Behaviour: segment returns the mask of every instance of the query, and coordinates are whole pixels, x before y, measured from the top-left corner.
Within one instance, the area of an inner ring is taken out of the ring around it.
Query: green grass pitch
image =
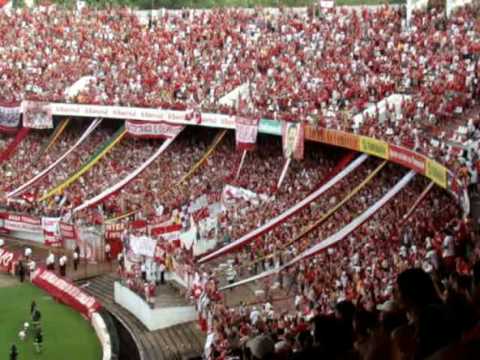
[[[27,282],[16,286],[0,288],[0,359],[9,359],[10,346],[15,343],[19,351],[19,360],[34,360],[38,359],[51,360],[100,360],[102,355],[100,344],[92,327],[81,315],[68,307],[57,302],[46,293]],[[37,355],[34,348],[32,331],[24,342],[20,341],[18,334],[26,320],[31,324],[30,311],[30,303],[34,299],[42,315],[41,323],[44,337],[43,351]]]

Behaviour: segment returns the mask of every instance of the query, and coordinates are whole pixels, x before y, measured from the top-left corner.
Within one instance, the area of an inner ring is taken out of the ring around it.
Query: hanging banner
[[[69,306],[78,311],[88,318],[90,319],[92,314],[101,308],[100,303],[93,297],[89,295],[73,284],[58,276],[54,273],[43,268],[39,268],[34,271],[31,277],[32,283],[44,290],[54,298],[60,302]]]
[[[267,134],[280,136],[282,133],[282,124],[280,121],[276,120],[265,119],[261,119],[259,123],[259,132]]]
[[[284,157],[288,159],[293,157],[295,159],[299,160],[303,159],[304,153],[304,127],[303,123],[298,123],[284,122],[282,129],[282,137],[283,149]]]
[[[151,238],[147,236],[138,236],[130,235],[130,247],[134,254],[138,256],[154,257],[157,242]]]
[[[44,237],[44,244],[48,246],[60,247],[62,244],[59,226],[60,218],[56,217],[42,217],[41,222],[42,222],[42,226]]]
[[[389,160],[411,169],[420,174],[424,176],[426,169],[426,158],[422,155],[402,147],[397,146],[393,145],[389,145]]]
[[[86,138],[90,135],[101,122],[101,119],[95,119],[85,131],[75,144],[70,148],[63,154],[54,162],[31,179],[24,184],[20,186],[16,189],[7,194],[7,198],[8,197],[18,196],[38,181],[44,177],[66,158],[69,154],[73,152],[77,147],[81,145]]]
[[[28,128],[43,129],[53,128],[53,120],[52,111],[49,103],[26,101],[22,102],[23,112],[23,126]]]
[[[9,250],[5,247],[1,247],[0,250],[0,273],[14,273],[15,267],[16,262],[20,259],[20,254],[17,252],[13,252]]]
[[[63,240],[77,240],[77,236],[76,232],[75,227],[74,225],[62,222],[60,222],[59,225],[60,236],[61,236]]]
[[[167,234],[170,234],[179,232],[183,229],[181,224],[171,224],[173,225],[161,226],[154,226],[150,227],[150,232],[151,236],[161,236],[162,238],[169,237]]]
[[[139,121],[129,120],[125,120],[125,127],[128,134],[136,137],[147,138],[157,138],[166,139],[175,137],[183,130],[184,126],[182,125],[173,125],[162,121],[158,122]]]
[[[237,150],[251,150],[255,148],[257,138],[258,130],[258,119],[247,118],[243,117],[235,117],[235,124],[236,144]]]
[[[433,160],[429,159],[427,159],[426,166],[426,176],[437,184],[443,188],[447,188],[447,170],[444,166]]]
[[[19,105],[0,102],[0,132],[11,133],[16,132],[19,126],[21,113],[21,108]]]
[[[388,147],[389,149],[388,143],[383,141],[372,138],[361,136],[360,139],[360,151],[379,157],[384,159],[388,159]]]
[[[323,128],[319,128],[308,125],[306,125],[305,130],[305,138],[309,140],[325,143],[333,145],[347,148],[352,150],[359,151],[360,149],[360,141],[359,136],[351,133],[334,130],[327,129]]]
[[[124,231],[127,229],[127,224],[123,223],[117,223],[113,224],[106,224],[105,227],[105,239],[110,240],[120,240]]]
[[[42,226],[41,220],[37,218],[29,217],[31,216],[20,215],[8,214],[4,221],[4,226],[7,230],[14,231],[23,231],[28,232],[39,233],[43,231]]]
[[[203,257],[198,260],[199,263],[206,262],[232,251],[252,241],[256,238],[266,233],[275,227],[285,222],[288,218],[307,206],[314,201],[329,189],[361,165],[369,156],[365,154],[361,154],[357,159],[352,162],[344,169],[315,191],[291,207],[270,220],[239,238]]]

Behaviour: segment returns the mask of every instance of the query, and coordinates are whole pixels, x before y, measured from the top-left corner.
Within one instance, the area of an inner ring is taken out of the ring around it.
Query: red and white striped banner
[[[36,233],[41,233],[43,232],[41,219],[23,215],[8,214],[4,220],[4,225],[5,229],[12,231],[22,231]]]
[[[235,124],[236,144],[237,150],[250,150],[254,148],[256,143],[258,131],[258,127],[259,119],[240,117],[235,117]]]

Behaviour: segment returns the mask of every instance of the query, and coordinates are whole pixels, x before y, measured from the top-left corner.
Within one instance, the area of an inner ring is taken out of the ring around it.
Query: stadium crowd
[[[67,101],[82,103],[181,109],[236,113],[258,117],[309,122],[332,128],[358,132],[380,138],[397,136],[400,143],[413,146],[426,146],[425,152],[439,153],[431,143],[432,134],[444,141],[449,140],[433,130],[448,127],[458,116],[477,104],[480,41],[477,32],[476,9],[465,7],[448,19],[435,9],[415,14],[408,30],[404,22],[404,9],[385,7],[360,11],[332,8],[315,17],[307,12],[280,11],[277,15],[261,10],[254,12],[238,9],[203,12],[186,11],[166,12],[145,25],[128,9],[93,10],[87,7],[79,14],[53,7],[22,9],[10,14],[4,12],[0,18],[2,47],[1,58],[0,99],[17,103],[22,100]],[[410,100],[402,102],[403,111],[392,119],[393,127],[383,122],[373,127],[368,121],[352,122],[352,116],[394,93],[406,94]],[[242,84],[249,84],[248,96],[233,109],[220,104],[220,98]],[[80,94],[71,98],[64,94],[64,90],[86,75],[94,78]],[[439,156],[441,162],[449,159]]]

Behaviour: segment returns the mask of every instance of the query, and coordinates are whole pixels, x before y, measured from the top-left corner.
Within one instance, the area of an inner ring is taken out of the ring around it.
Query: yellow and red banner
[[[426,173],[425,175],[430,179],[443,188],[447,188],[447,170],[444,166],[433,160],[429,159],[427,159],[426,164]]]
[[[372,138],[361,136],[360,139],[360,151],[388,160],[389,152],[389,144],[383,141]]]

